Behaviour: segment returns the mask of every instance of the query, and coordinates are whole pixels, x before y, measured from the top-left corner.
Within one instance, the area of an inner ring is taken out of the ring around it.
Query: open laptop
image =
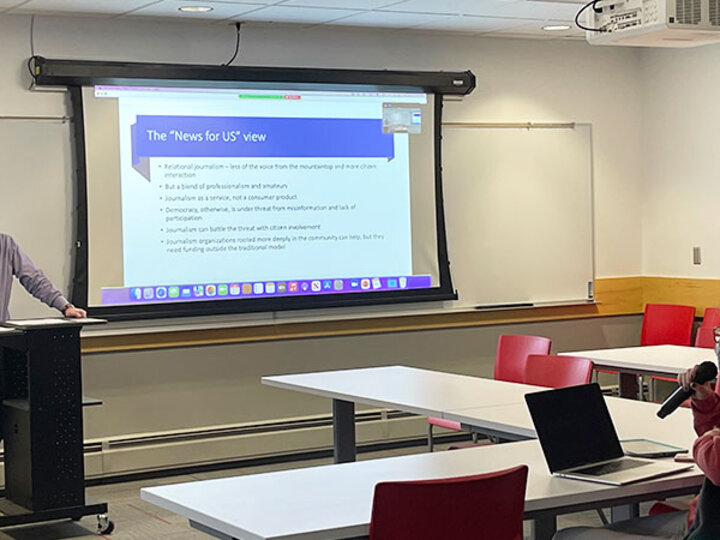
[[[691,468],[688,464],[657,461],[641,458],[625,457],[610,415],[598,383],[526,394],[525,399],[550,471],[553,475],[615,485],[620,485],[674,473]]]

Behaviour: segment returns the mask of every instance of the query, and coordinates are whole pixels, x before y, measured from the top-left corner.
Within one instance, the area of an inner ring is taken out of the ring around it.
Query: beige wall
[[[86,414],[86,434],[93,439],[159,431],[193,429],[208,426],[264,421],[281,418],[330,413],[330,400],[272,388],[259,384],[260,376],[297,372],[399,364],[480,376],[491,376],[497,336],[503,333],[523,333],[548,336],[553,340],[553,352],[638,344],[640,336],[640,316],[628,316],[557,322],[505,325],[460,329],[298,340],[126,353],[84,355],[84,393],[104,400],[104,407],[89,409]]]
[[[255,26],[249,25],[244,29],[239,64],[270,65],[443,70],[472,69],[479,81],[476,91],[461,103],[447,103],[444,117],[451,121],[575,121],[592,123],[594,140],[596,255],[597,277],[639,274],[641,269],[640,234],[640,184],[642,161],[639,152],[641,126],[640,53],[635,49],[593,47],[581,42],[476,38],[403,32]],[[157,22],[112,21],[88,18],[37,17],[35,23],[35,52],[46,57],[221,64],[233,46],[233,28],[224,25]],[[24,141],[22,148],[4,148],[4,163],[13,165],[2,182],[12,201],[0,214],[0,229],[14,234],[57,283],[68,284],[70,274],[70,237],[72,220],[71,169],[67,168],[67,178],[35,174],[35,168],[47,150],[48,143],[38,146]],[[29,55],[29,17],[0,16],[0,115],[67,115],[69,111],[64,93],[30,92],[25,63]],[[14,295],[12,310],[15,317],[40,313],[35,302],[20,293]],[[0,134],[7,139],[14,132],[7,121],[1,121]],[[52,209],[37,208],[37,193],[52,203]]]
[[[620,48],[594,48],[580,42],[495,39],[411,33],[247,25],[244,29],[239,64],[423,70],[472,69],[479,80],[476,91],[462,102],[446,104],[445,119],[453,121],[575,121],[592,123],[594,136],[596,267],[598,277],[639,274],[641,270],[641,181],[643,165],[640,149],[643,98],[639,51]],[[398,363],[489,376],[498,333],[534,333],[552,337],[555,351],[635,344],[639,338],[638,317],[613,318],[350,337],[299,340],[127,353],[85,355],[84,362],[86,393],[104,399],[106,405],[86,412],[88,437],[113,437],[174,429],[185,429],[329,412],[329,402],[260,386],[258,378],[265,374]],[[14,234],[56,283],[68,286],[71,268],[72,174],[63,136],[38,144],[31,140],[18,141],[15,148],[7,144],[15,129],[10,122],[0,120],[0,161],[14,164],[1,175],[0,230]],[[220,64],[232,53],[234,29],[224,25],[38,17],[35,23],[35,51],[45,57]],[[28,92],[29,18],[0,15],[0,115],[64,115],[70,113],[64,93]],[[22,291],[15,290],[11,308],[15,317],[37,315],[44,311]],[[52,176],[38,171],[45,155],[57,162]]]
[[[718,138],[720,127],[720,111],[716,98],[720,81],[720,46],[712,45],[693,49],[663,50],[659,49],[644,51],[642,56],[643,150],[643,273],[647,275],[704,278],[720,278],[720,252],[718,212],[720,193]],[[692,246],[702,247],[703,265],[692,265]],[[714,298],[710,305],[720,305],[720,298]]]

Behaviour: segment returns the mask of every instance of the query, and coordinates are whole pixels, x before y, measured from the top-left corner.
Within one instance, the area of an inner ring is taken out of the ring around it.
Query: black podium
[[[7,321],[0,330],[0,348],[2,385],[2,425],[4,441],[5,498],[0,499],[0,527],[67,518],[77,520],[86,515],[98,514],[99,529],[107,528],[107,503],[89,503],[85,497],[80,339],[80,329],[88,320],[75,321],[71,319],[33,319],[24,321]]]

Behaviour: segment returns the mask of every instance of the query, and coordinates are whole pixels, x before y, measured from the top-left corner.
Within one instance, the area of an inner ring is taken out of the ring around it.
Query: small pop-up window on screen
[[[383,133],[396,133],[421,134],[422,115],[420,107],[415,104],[383,103]]]

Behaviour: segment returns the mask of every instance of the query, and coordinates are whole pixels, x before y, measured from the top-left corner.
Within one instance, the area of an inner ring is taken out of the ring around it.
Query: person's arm
[[[713,383],[709,382],[702,384],[693,382],[698,367],[697,365],[685,372],[678,375],[678,382],[685,390],[692,389],[693,393],[691,401],[695,431],[700,436],[715,427],[720,425],[720,397],[715,392]]]
[[[720,425],[720,396],[711,390],[703,399],[693,398],[691,402],[693,413],[694,427],[697,434],[701,436],[710,430]]]
[[[85,311],[72,305],[44,274],[21,249],[14,241],[12,245],[11,261],[13,274],[17,277],[24,288],[33,296],[44,303],[60,311],[67,317],[79,318],[86,317]]]
[[[720,397],[715,393],[712,383],[698,384],[693,382],[698,365],[678,375],[678,383],[687,390],[692,388],[693,392],[691,403],[695,431],[699,436],[693,445],[693,458],[698,466],[712,483],[720,485],[720,429],[714,427],[720,423]],[[697,495],[691,503],[688,514],[688,528],[694,522],[698,502]]]
[[[720,428],[715,427],[707,431],[696,440],[693,446],[693,455],[695,462],[713,484],[720,485]]]
[[[83,318],[87,317],[86,311],[81,308],[78,308],[72,304],[68,303],[62,311],[64,316],[68,318]]]

